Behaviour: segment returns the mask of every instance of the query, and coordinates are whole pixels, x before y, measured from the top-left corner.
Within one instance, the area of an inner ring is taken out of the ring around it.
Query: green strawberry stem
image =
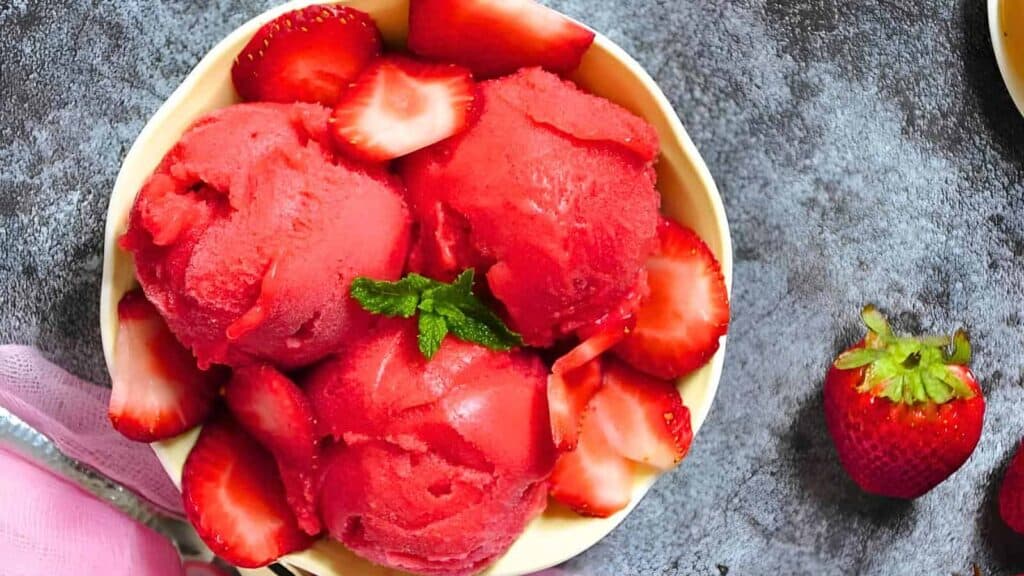
[[[895,335],[885,317],[871,304],[862,310],[862,318],[869,331],[863,346],[844,352],[835,362],[835,367],[842,370],[867,368],[859,391],[871,393],[898,403],[911,404],[928,402],[943,404],[954,399],[974,397],[975,392],[948,366],[969,364],[971,357],[971,347],[966,331],[958,330],[950,337],[937,336],[915,337]]]

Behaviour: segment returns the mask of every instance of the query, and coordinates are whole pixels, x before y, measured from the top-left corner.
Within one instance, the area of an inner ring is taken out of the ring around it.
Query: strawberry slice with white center
[[[583,55],[593,42],[594,33],[557,12],[532,0],[410,0],[408,49],[422,56],[464,65],[481,77],[493,77],[511,73],[523,67],[539,66],[555,72],[566,73],[577,68]]]
[[[575,449],[583,413],[588,403],[601,385],[602,375],[600,357],[603,353],[622,341],[635,324],[634,314],[646,290],[646,273],[643,273],[638,284],[639,288],[625,297],[620,304],[591,325],[579,330],[578,334],[582,340],[579,344],[554,362],[548,382],[548,397],[553,437],[556,446],[559,450],[568,451]]]
[[[229,418],[221,417],[205,425],[197,442],[185,462],[182,479],[182,494],[187,517],[203,540],[215,554],[239,567],[254,568],[269,564],[281,556],[308,547],[313,540],[300,529],[285,497],[284,489],[272,456]]]
[[[595,358],[583,365],[563,373],[555,371],[549,376],[547,392],[553,439],[557,448],[564,451],[570,451],[576,448],[583,416],[588,404],[600,387],[602,378],[601,359]]]
[[[551,476],[550,496],[583,516],[607,517],[624,508],[630,503],[632,493],[634,464],[619,454],[606,438],[599,417],[591,406],[584,415],[577,446],[573,451],[564,453],[558,458]]]
[[[660,249],[647,263],[650,296],[637,312],[636,327],[613,349],[614,353],[637,369],[663,379],[678,378],[704,365],[719,348],[720,338],[727,333],[729,318],[729,297],[720,265],[708,247],[694,231],[663,218],[659,228]]]
[[[360,76],[336,106],[330,122],[333,139],[342,152],[357,159],[373,162],[381,162],[403,156],[455,135],[464,129],[470,121],[477,89],[468,70],[453,65],[424,63],[401,57],[388,57],[379,60]]]
[[[348,86],[370,62],[379,56],[381,51],[381,36],[374,22],[367,14],[349,7],[333,5],[315,5],[285,13],[262,27],[239,54],[232,68],[232,79],[237,92],[245,101],[298,102],[319,103],[328,106],[334,105]]]
[[[115,347],[115,359],[108,415],[115,429],[128,438],[142,442],[153,442],[174,437],[202,423],[211,411],[219,388],[227,373],[217,368],[206,371],[200,370],[193,355],[174,336],[157,310],[140,291],[126,293],[118,304],[119,326]]]
[[[602,386],[593,398],[590,405],[609,445],[621,455],[631,460],[665,470],[671,469],[686,457],[693,439],[690,411],[683,404],[674,384],[645,375],[619,362],[610,359],[604,365]]]
[[[322,531],[316,509],[314,483],[317,455],[314,414],[311,405],[301,389],[288,378],[269,365],[257,365],[236,369],[224,395],[228,406],[238,423],[273,455],[284,483],[287,499],[304,531],[312,536]]]

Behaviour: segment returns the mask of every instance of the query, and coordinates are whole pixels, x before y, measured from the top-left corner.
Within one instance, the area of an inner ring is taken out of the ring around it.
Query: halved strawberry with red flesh
[[[241,426],[281,460],[290,463],[302,463],[311,461],[315,454],[315,428],[313,411],[303,391],[287,377],[270,365],[254,365],[236,369],[226,389],[225,398],[232,413]]]
[[[584,53],[593,42],[594,33],[557,12],[532,0],[410,0],[408,49],[419,55],[466,66],[481,77],[494,77],[514,72],[523,67],[539,66],[555,72],[566,73],[577,68]]]
[[[552,436],[558,450],[569,451],[574,450],[577,444],[583,416],[588,404],[600,387],[602,378],[601,359],[595,358],[583,365],[563,373],[553,371],[548,380],[548,400],[552,430]]]
[[[139,290],[125,294],[118,306],[119,326],[115,347],[115,362],[112,378],[112,389],[108,415],[115,429],[128,438],[142,442],[152,442],[176,436],[203,422],[211,411],[220,385],[226,378],[226,372],[216,368],[206,371],[200,370],[193,355],[174,336],[157,310]]]
[[[388,57],[379,60],[361,75],[338,103],[330,120],[331,132],[338,147],[346,154],[360,160],[379,162],[403,156],[452,136],[463,130],[469,124],[476,93],[476,87],[468,70],[453,65],[424,63],[401,57]]]
[[[283,486],[273,458],[264,448],[228,417],[220,417],[205,425],[197,442],[185,462],[182,479],[182,492],[186,515],[203,540],[215,554],[239,567],[252,568],[263,566],[286,554],[308,547],[313,540],[301,530],[286,500]]]
[[[232,69],[232,78],[237,92],[245,101],[292,102],[315,102],[329,106],[334,105],[349,85],[369,63],[381,54],[381,37],[376,25],[367,14],[349,7],[334,5],[314,5],[283,14],[261,28],[237,57]]]
[[[577,446],[573,451],[564,453],[557,460],[551,478],[550,496],[578,513],[587,516],[608,517],[630,504],[635,464],[619,454],[606,438],[598,416],[591,406],[584,415]]]
[[[708,247],[695,232],[663,217],[659,230],[660,249],[647,263],[650,297],[637,313],[637,322],[633,331],[614,348],[614,353],[639,370],[663,379],[678,378],[704,365],[718,349],[721,337],[727,333],[729,318],[729,301],[727,288],[719,263]]]
[[[322,529],[317,515],[313,482],[317,460],[317,448],[314,416],[311,405],[302,390],[288,378],[269,365],[254,365],[235,370],[226,390],[225,396],[228,406],[238,423],[273,455],[277,463],[284,485],[288,501],[295,513],[303,530],[310,534],[317,534]]]
[[[614,360],[605,362],[602,386],[591,401],[591,407],[608,443],[621,455],[631,460],[667,470],[678,464],[688,453],[693,437],[690,412],[684,405],[674,384],[648,376]]]

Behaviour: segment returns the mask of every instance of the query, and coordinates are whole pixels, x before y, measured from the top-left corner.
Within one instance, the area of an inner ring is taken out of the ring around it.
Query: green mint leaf
[[[350,288],[350,294],[363,308],[371,313],[394,317],[410,318],[414,315],[420,302],[421,294],[426,290],[444,284],[416,274],[411,274],[396,282],[378,281],[364,277],[354,279]]]
[[[472,290],[474,282],[475,271],[471,267],[459,275],[453,285],[457,292],[468,297],[472,297]]]
[[[521,335],[510,330],[496,314],[473,297],[467,297],[460,300],[435,302],[436,311],[445,318],[451,333],[463,340],[480,344],[491,349],[504,351],[522,345]]]
[[[445,337],[448,333],[448,327],[444,318],[438,315],[431,313],[420,313],[418,321],[418,326],[419,330],[418,341],[419,348],[421,352],[428,360],[432,359],[439,349]]]
[[[523,345],[521,336],[507,327],[500,317],[479,300],[472,292],[475,274],[473,269],[467,269],[450,285],[418,275],[411,274],[396,282],[378,281],[367,278],[357,278],[352,283],[350,291],[352,296],[363,308],[372,313],[395,317],[409,318],[418,314],[419,348],[426,358],[430,359],[437,353],[444,339],[449,333],[462,340],[479,344],[491,349],[504,351]]]
[[[472,292],[474,277],[474,269],[467,269],[451,284],[436,283],[425,290],[421,298],[420,310],[432,311],[437,302],[453,303],[457,306],[479,304]]]

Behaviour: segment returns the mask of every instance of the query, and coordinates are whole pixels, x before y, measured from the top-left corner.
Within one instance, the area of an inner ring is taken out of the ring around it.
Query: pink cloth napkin
[[[6,451],[0,450],[0,574],[23,576],[180,576],[185,573],[175,548],[164,537],[134,521],[77,486]],[[106,415],[109,390],[82,381],[45,360],[36,350],[18,346],[0,346],[0,405],[49,438],[66,454],[128,487],[168,513],[181,515],[181,499],[148,446],[123,439],[110,425]]]
[[[71,484],[7,452],[0,450],[0,535],[0,573],[21,576],[181,576],[184,572],[177,552],[170,542],[155,532],[131,520],[118,511]]]
[[[49,437],[65,455],[86,464],[144,497],[159,508],[176,516],[183,516],[180,495],[147,445],[128,441],[113,429],[106,414],[110,390],[81,380],[49,362],[34,349],[21,346],[0,346],[0,404],[38,431]]]

